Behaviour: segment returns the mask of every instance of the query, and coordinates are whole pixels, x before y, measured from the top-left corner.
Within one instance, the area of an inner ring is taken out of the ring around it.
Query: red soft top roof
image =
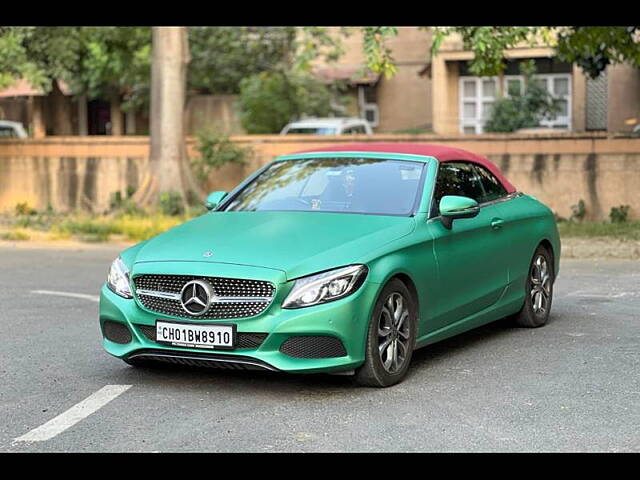
[[[509,194],[516,191],[515,187],[507,180],[497,166],[492,162],[486,158],[463,149],[456,148],[440,145],[421,143],[392,143],[368,142],[366,143],[353,143],[337,145],[304,151],[295,153],[325,152],[334,151],[377,152],[421,155],[424,156],[431,156],[435,158],[440,162],[457,161],[463,160],[476,163],[485,167],[499,179]]]

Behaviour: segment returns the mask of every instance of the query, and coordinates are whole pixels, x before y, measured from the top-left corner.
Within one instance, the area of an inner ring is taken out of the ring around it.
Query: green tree
[[[52,92],[54,103],[54,134],[67,135],[71,133],[71,112],[62,92],[60,81],[69,82],[77,76],[82,44],[80,30],[72,27],[0,27],[0,88],[10,85],[18,78],[25,78],[33,85],[47,93]]]
[[[523,43],[530,45],[539,44],[541,39],[546,44],[555,47],[558,58],[563,61],[574,62],[581,66],[585,73],[595,79],[610,64],[626,62],[640,69],[640,27],[504,27],[473,27],[465,26],[461,27],[434,27],[434,34],[432,46],[432,54],[436,55],[444,39],[455,32],[462,37],[464,48],[474,52],[474,58],[470,63],[470,71],[476,75],[489,76],[500,74],[505,69],[504,50],[515,47]]]
[[[294,44],[296,33],[295,27],[190,27],[188,32],[191,55],[188,76],[188,88],[204,93],[223,94],[239,94],[241,80],[255,74],[273,69],[283,64],[287,59]]]
[[[111,99],[115,96],[122,97],[122,110],[148,110],[150,81],[151,53],[151,27],[81,27],[82,48],[77,74],[69,81],[75,94],[85,94],[91,99],[96,98]]]
[[[151,39],[150,27],[0,27],[0,88],[8,86],[19,78],[24,78],[36,87],[53,96],[55,120],[53,126],[54,134],[71,134],[71,117],[70,106],[62,94],[60,82],[67,83],[74,95],[87,95],[89,99],[100,98],[118,102],[123,101],[122,110],[145,107],[148,102]]]
[[[328,88],[309,74],[300,72],[266,71],[247,78],[241,81],[239,102],[241,110],[241,123],[248,133],[278,133],[287,123],[304,115],[313,116],[328,116],[332,111],[331,104],[332,96]]]

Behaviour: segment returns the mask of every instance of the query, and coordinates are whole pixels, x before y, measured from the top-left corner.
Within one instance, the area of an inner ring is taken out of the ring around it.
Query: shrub
[[[199,156],[191,161],[195,174],[201,181],[205,181],[208,177],[211,171],[220,167],[226,164],[246,164],[247,160],[253,155],[253,149],[249,147],[242,147],[231,141],[228,135],[213,128],[200,129],[196,134],[196,144],[195,148],[199,152]]]
[[[571,205],[572,214],[570,218],[570,220],[575,220],[582,221],[584,218],[586,214],[586,208],[585,203],[581,198],[576,205]]]
[[[15,214],[18,216],[28,216],[37,214],[37,210],[34,209],[29,206],[27,202],[20,202],[22,203],[17,203],[15,207]]]
[[[125,236],[128,240],[137,241],[142,241],[159,234],[169,229],[185,220],[185,218],[175,217],[177,216],[149,215],[144,217],[140,217],[135,215],[124,215],[114,220],[114,228],[121,234]]]
[[[14,230],[4,233],[0,236],[3,240],[16,241],[25,241],[30,239],[30,236],[25,232],[21,230]]]
[[[630,207],[629,205],[621,205],[617,207],[612,207],[609,216],[612,223],[623,223],[628,221],[628,215]]]
[[[182,215],[185,210],[185,204],[183,199],[181,195],[177,192],[161,192],[159,198],[159,208],[162,213],[166,215],[173,216]]]
[[[64,220],[54,226],[54,230],[58,233],[67,233],[71,234],[97,236],[108,239],[109,235],[112,234],[119,233],[118,229],[116,228],[108,218],[104,217],[98,218],[83,217],[75,218],[71,217]]]

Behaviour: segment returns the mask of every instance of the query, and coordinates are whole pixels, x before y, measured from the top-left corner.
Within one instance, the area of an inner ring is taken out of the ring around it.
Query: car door
[[[432,298],[435,303],[434,328],[440,328],[468,317],[489,307],[499,299],[508,282],[508,266],[504,256],[508,246],[508,241],[501,224],[502,220],[498,201],[492,200],[483,187],[482,177],[471,162],[445,162],[440,164],[432,203],[432,210],[428,221],[433,240],[433,247],[438,266],[438,286],[436,294]],[[445,195],[458,195],[473,198],[481,205],[477,217],[454,220],[451,230],[445,228],[440,219],[438,207],[440,199]]]

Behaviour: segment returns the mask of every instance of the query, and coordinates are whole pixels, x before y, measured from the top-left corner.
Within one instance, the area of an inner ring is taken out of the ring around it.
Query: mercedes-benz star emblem
[[[213,289],[209,283],[201,280],[192,280],[184,285],[180,295],[181,303],[184,310],[191,315],[198,316],[204,314],[209,308],[211,299],[214,295]]]

